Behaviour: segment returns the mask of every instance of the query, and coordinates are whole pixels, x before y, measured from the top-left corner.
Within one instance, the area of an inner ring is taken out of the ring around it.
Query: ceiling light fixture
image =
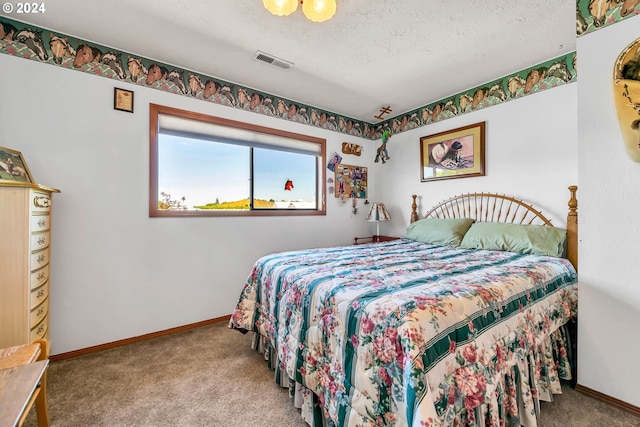
[[[273,14],[279,16],[288,16],[297,10],[298,4],[302,4],[302,11],[306,18],[314,22],[323,22],[333,17],[336,11],[336,0],[263,0],[263,4],[266,9]]]

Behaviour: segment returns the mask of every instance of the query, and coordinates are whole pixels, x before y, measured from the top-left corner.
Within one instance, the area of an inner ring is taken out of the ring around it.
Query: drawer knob
[[[41,254],[40,254],[37,259],[38,264],[39,263],[41,263],[46,259],[45,255]]]
[[[42,245],[46,243],[46,238],[43,236],[42,236],[38,238],[37,243],[40,245]]]
[[[38,274],[37,279],[39,280],[43,279],[45,277],[45,273],[46,272],[42,271]]]
[[[46,219],[39,219],[37,223],[39,227],[44,227],[48,224],[47,223]]]
[[[38,208],[48,208],[50,205],[50,201],[49,197],[42,196],[38,196],[34,198],[34,206]]]

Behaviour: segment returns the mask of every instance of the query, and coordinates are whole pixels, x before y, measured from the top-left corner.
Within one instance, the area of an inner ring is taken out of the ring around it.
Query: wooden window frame
[[[326,143],[325,139],[232,120],[195,112],[150,103],[149,133],[150,145],[149,213],[149,217],[227,217],[250,216],[309,216],[326,215],[326,173],[325,169],[326,159]],[[287,138],[320,144],[320,154],[318,158],[317,183],[317,209],[273,209],[227,210],[170,210],[158,209],[159,186],[158,181],[158,148],[159,122],[158,118],[161,114],[241,129]]]

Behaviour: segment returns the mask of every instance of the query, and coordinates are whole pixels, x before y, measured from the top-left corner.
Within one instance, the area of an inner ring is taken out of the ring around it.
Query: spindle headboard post
[[[417,206],[416,201],[417,195],[412,195],[413,201],[411,207],[412,207],[411,222],[412,223],[418,220],[419,218],[417,211]]]
[[[535,224],[552,226],[551,221],[544,216],[541,212],[520,200],[508,196],[490,193],[469,193],[447,199],[431,208],[422,218],[458,218],[465,217],[485,222],[497,222],[521,224]],[[576,196],[577,186],[568,187],[571,194],[568,204],[569,208],[566,225],[566,255],[577,271],[578,265],[578,202]],[[418,195],[412,195],[413,201],[410,221],[414,222],[420,219],[417,209],[416,199]]]

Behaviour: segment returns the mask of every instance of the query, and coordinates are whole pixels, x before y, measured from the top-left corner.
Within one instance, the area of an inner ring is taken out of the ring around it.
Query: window
[[[324,197],[325,183],[324,171],[326,143],[323,139],[177,109],[150,104],[150,216],[238,216],[267,215],[325,215]]]

